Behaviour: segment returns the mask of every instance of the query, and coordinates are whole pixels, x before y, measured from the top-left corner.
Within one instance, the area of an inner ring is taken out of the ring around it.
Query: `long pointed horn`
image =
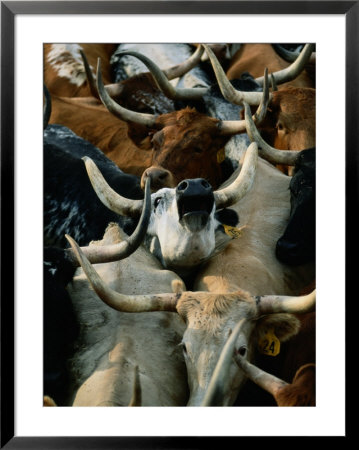
[[[44,130],[47,126],[51,116],[52,105],[51,100],[51,96],[48,90],[46,85],[44,83],[43,87],[44,91],[45,101],[43,115],[43,128]]]
[[[164,72],[150,59],[146,56],[140,53],[132,51],[125,51],[116,55],[128,55],[136,57],[146,65],[155,80],[158,87],[168,98],[175,100],[198,100],[202,98],[206,94],[208,90],[207,88],[176,88],[172,85]]]
[[[131,399],[128,406],[142,406],[142,392],[139,375],[139,370],[138,365],[136,365],[134,371],[134,378],[133,391]]]
[[[138,217],[141,213],[143,206],[143,200],[134,200],[125,198],[113,190],[108,184],[100,171],[92,159],[86,156],[82,158],[85,163],[86,169],[91,183],[97,195],[103,204],[112,211],[116,213],[116,214],[133,217]]]
[[[135,230],[127,239],[117,244],[102,246],[91,246],[83,247],[82,251],[92,264],[118,261],[125,258],[134,252],[142,242],[146,233],[151,213],[151,198],[150,183],[146,180],[145,191],[145,195],[142,212],[139,221]],[[66,249],[67,256],[75,267],[79,266],[78,259],[71,249]]]
[[[294,80],[303,70],[305,66],[309,61],[312,53],[314,50],[314,44],[306,44],[300,53],[297,59],[289,66],[279,71],[273,73],[274,79],[275,77],[276,84],[282,84]],[[256,78],[256,82],[262,85],[263,83],[263,77],[258,77],[260,78]]]
[[[301,296],[279,296],[275,295],[259,296],[256,298],[257,306],[257,312],[258,316],[269,314],[278,313],[284,313],[299,314],[313,311],[315,310],[316,296],[316,290],[314,290],[309,294]]]
[[[259,149],[260,147],[259,154],[260,156],[272,163],[277,164],[295,165],[299,152],[295,151],[287,150],[279,150],[272,147],[264,141],[259,132],[253,120],[251,115],[251,111],[249,105],[245,103],[244,105],[245,115],[246,130],[249,137],[252,142],[257,142]]]
[[[243,319],[238,322],[223,348],[217,363],[201,406],[215,406],[222,405],[221,401],[224,395],[223,388],[225,384],[225,381],[228,377],[234,351],[234,347],[239,334],[246,319]]]
[[[256,143],[251,143],[247,149],[242,167],[238,176],[233,183],[226,187],[218,190],[214,192],[215,203],[217,209],[228,207],[238,202],[250,189],[253,183],[255,176],[258,157],[258,148]]]
[[[109,111],[114,115],[122,120],[129,122],[133,122],[139,124],[152,128],[155,126],[155,122],[156,118],[155,115],[135,112],[127,109],[123,107],[114,101],[106,90],[102,80],[101,67],[101,60],[102,59],[98,58],[97,75],[97,88],[100,98],[102,102]]]
[[[98,99],[100,99],[99,96],[96,86],[96,82],[86,56],[84,52],[81,49],[80,52],[83,62],[87,79],[87,80],[92,97],[93,96]]]
[[[73,251],[76,256],[92,287],[101,300],[113,309],[123,312],[138,312],[161,311],[167,311],[176,312],[176,303],[181,294],[175,294],[171,293],[165,294],[141,295],[124,295],[109,288],[103,281],[92,266],[81,249],[77,244],[70,236],[66,236],[70,244]]]
[[[260,124],[263,120],[266,114],[270,98],[269,93],[268,68],[266,68],[264,72],[264,79],[263,92],[259,95],[261,95],[261,99],[258,108],[256,112],[252,118],[255,122],[255,123]],[[227,135],[231,135],[239,133],[246,131],[246,120],[237,120],[235,121],[221,121],[219,124],[220,129],[222,134]]]
[[[202,45],[199,45],[194,53],[185,61],[177,65],[163,71],[167,78],[170,80],[181,77],[198,65],[204,52],[204,49]]]
[[[289,384],[284,381],[264,371],[252,364],[248,362],[245,358],[238,354],[234,352],[234,358],[237,364],[248,378],[260,387],[275,397],[279,390]]]
[[[244,101],[251,105],[259,105],[261,100],[262,94],[259,92],[249,92],[239,91],[234,88],[228,79],[224,71],[215,55],[208,45],[203,44],[204,47],[210,60],[217,79],[218,84],[222,93],[223,97],[230,102],[239,105],[241,105]]]

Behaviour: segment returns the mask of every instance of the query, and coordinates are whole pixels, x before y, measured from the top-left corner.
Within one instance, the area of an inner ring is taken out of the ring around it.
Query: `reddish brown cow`
[[[151,176],[151,188],[174,187],[184,178],[206,178],[215,189],[224,181],[219,156],[230,138],[235,134],[245,130],[245,121],[221,121],[188,108],[157,116],[149,114],[133,112],[119,105],[110,97],[103,84],[100,70],[98,70],[97,79],[101,99],[105,103],[111,114],[95,99],[67,99],[54,97],[50,123],[56,123],[64,125],[99,148],[125,172],[137,175],[143,175],[143,184],[146,177]]]
[[[97,58],[100,57],[104,62],[103,75],[105,84],[112,83],[110,61],[111,56],[117,47],[117,44],[44,44],[44,82],[51,94],[64,97],[85,97],[91,95],[87,80],[84,66],[80,51],[86,53],[90,66],[95,69],[97,63]]]
[[[244,72],[248,72],[255,78],[261,77],[265,68],[268,68],[269,73],[273,73],[285,69],[290,66],[290,62],[288,62],[278,55],[271,44],[242,44],[239,49],[232,58],[226,74],[229,80],[232,80],[240,77]],[[313,79],[313,61],[309,61],[305,69],[292,81],[283,84],[278,87],[280,89],[284,89],[289,86],[300,87],[315,87],[315,83]]]

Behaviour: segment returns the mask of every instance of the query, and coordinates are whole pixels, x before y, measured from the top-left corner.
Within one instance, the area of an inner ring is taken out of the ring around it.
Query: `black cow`
[[[143,199],[143,194],[138,177],[124,173],[97,148],[85,140],[79,137],[66,127],[58,125],[48,125],[44,132],[44,245],[63,248],[68,246],[65,234],[69,234],[82,246],[86,245],[92,240],[101,239],[109,222],[117,222],[127,234],[132,234],[137,223],[132,219],[121,217],[106,208],[98,198],[90,183],[82,157],[87,156],[94,160],[110,186],[117,192],[127,198],[136,199]]]
[[[44,277],[44,301],[43,320],[44,342],[43,346],[44,374],[43,384],[44,394],[54,398],[57,404],[64,404],[66,398],[69,380],[66,366],[66,362],[73,352],[73,343],[78,335],[79,327],[73,309],[71,300],[66,288],[67,285],[72,279],[76,269],[74,265],[69,261],[64,250],[57,248],[46,247],[44,250],[43,273]]]
[[[315,222],[315,147],[301,151],[295,165],[294,172],[290,185],[291,199],[291,212],[289,222],[283,235],[278,241],[276,247],[276,255],[279,260],[284,263],[292,266],[299,265],[315,261]]]

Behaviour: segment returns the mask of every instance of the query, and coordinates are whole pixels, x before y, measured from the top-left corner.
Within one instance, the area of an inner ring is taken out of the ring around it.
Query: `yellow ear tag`
[[[238,228],[223,224],[223,226],[225,233],[233,239],[235,239],[239,238],[242,234],[243,230],[245,227],[245,226],[240,227],[242,228]]]
[[[258,343],[258,346],[261,353],[271,356],[276,356],[279,354],[280,350],[280,343],[279,339],[275,336],[273,328],[272,330],[271,328]]]
[[[219,164],[223,162],[225,159],[225,149],[223,148],[217,152],[217,161]]]

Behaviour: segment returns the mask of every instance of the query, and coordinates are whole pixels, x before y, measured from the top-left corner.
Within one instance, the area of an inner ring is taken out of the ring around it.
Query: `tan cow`
[[[96,265],[96,269],[107,283],[115,290],[119,288],[128,300],[123,312],[119,312],[98,301],[98,297],[89,285],[85,274],[79,269],[68,288],[80,326],[80,336],[75,345],[75,353],[68,365],[72,384],[71,389],[72,395],[67,404],[74,406],[129,406],[133,388],[134,368],[138,366],[142,397],[141,406],[184,406],[188,398],[188,388],[186,378],[186,370],[180,344],[185,325],[179,315],[164,311],[129,314],[131,302],[130,295],[141,295],[150,292],[161,294],[185,289],[182,280],[174,273],[163,269],[156,259],[146,250],[141,247],[131,255],[121,261]],[[102,241],[92,243],[89,247],[101,247],[120,243],[127,237],[116,224],[110,224]],[[140,311],[140,299],[136,308]]]
[[[186,328],[182,342],[188,374],[188,379],[190,391],[188,406],[198,406],[203,403],[218,357],[223,346],[239,321],[244,324],[236,343],[241,354],[250,356],[256,341],[262,338],[269,330],[276,335],[276,339],[285,340],[298,331],[298,320],[289,313],[304,312],[312,308],[315,301],[315,293],[310,295],[301,297],[259,296],[254,297],[241,290],[230,293],[188,292],[178,292],[174,294],[161,294],[153,293],[145,295],[135,295],[130,298],[128,294],[123,294],[112,288],[98,274],[74,241],[70,240],[71,246],[76,255],[94,290],[104,302],[116,310],[136,313],[140,311],[144,314],[153,311],[163,310],[177,312],[186,323]],[[221,405],[231,405],[235,399],[238,391],[245,380],[243,373],[238,368],[233,371],[229,380],[230,384],[224,387],[225,395],[221,396]],[[153,339],[148,333],[148,340]],[[117,283],[116,288],[121,289]]]

